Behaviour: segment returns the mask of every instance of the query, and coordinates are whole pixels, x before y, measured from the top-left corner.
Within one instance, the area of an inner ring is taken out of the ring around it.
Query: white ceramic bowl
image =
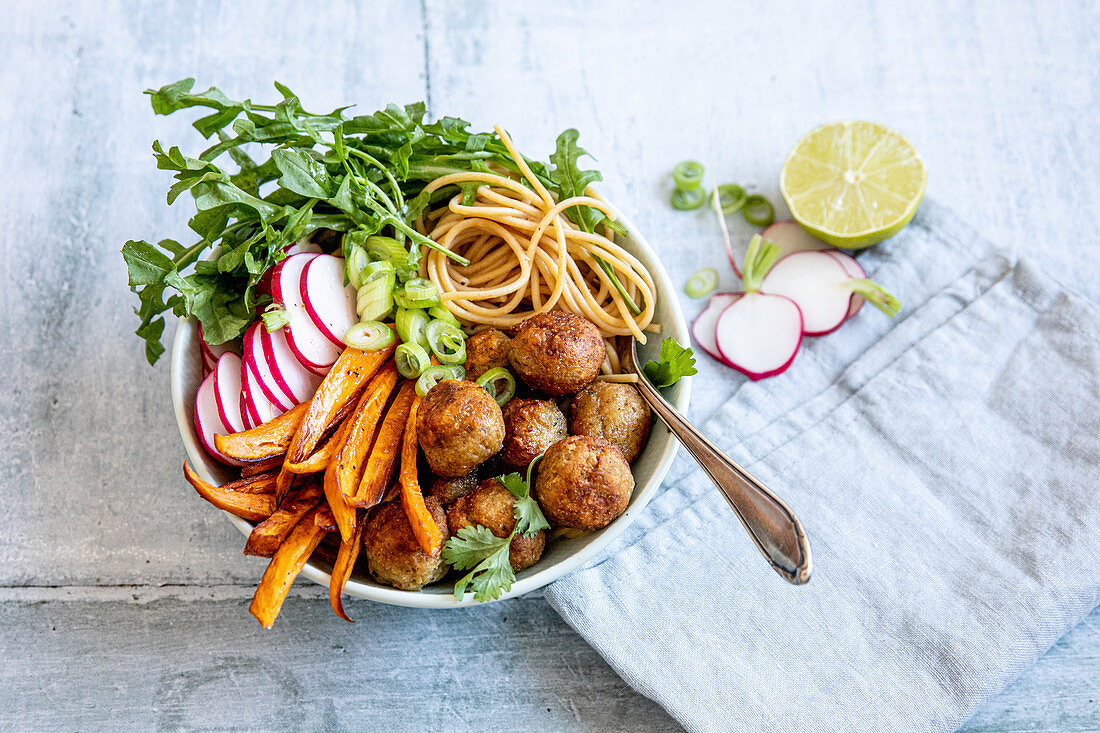
[[[632,466],[636,488],[625,512],[606,528],[577,538],[560,538],[549,544],[537,565],[518,573],[515,585],[498,600],[519,596],[545,586],[580,566],[597,554],[630,525],[656,493],[675,456],[678,443],[659,421],[654,426],[647,446]],[[193,413],[194,398],[201,379],[201,362],[198,345],[198,329],[193,321],[181,318],[176,329],[171,360],[171,389],[176,418],[189,460],[199,476],[218,485],[231,479],[229,471],[205,452],[196,436]],[[638,350],[643,362],[655,356],[662,336],[673,336],[684,346],[690,343],[689,331],[676,296],[676,291],[657,255],[629,221],[620,215],[619,219],[629,234],[619,243],[636,255],[653,275],[657,288],[656,321],[662,324],[663,333]],[[460,602],[454,599],[451,583],[443,582],[416,592],[403,591],[375,583],[365,573],[355,572],[345,588],[347,594],[393,605],[432,608],[448,608],[477,604],[469,592]],[[324,586],[329,584],[331,564],[315,556],[303,569],[301,575]],[[688,406],[691,380],[688,376],[666,391],[666,398],[684,414]],[[227,513],[227,517],[247,536],[253,525]]]

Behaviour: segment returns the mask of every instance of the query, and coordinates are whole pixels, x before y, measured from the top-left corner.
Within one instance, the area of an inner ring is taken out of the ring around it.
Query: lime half
[[[927,172],[916,148],[898,132],[876,123],[861,121],[829,123],[816,128],[799,140],[784,162],[780,176],[780,188],[795,220],[815,236],[838,247],[854,249],[868,247],[896,234],[912,219],[921,201],[927,181]]]

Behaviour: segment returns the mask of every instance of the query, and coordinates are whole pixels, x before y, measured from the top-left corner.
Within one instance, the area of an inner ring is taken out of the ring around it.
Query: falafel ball
[[[376,507],[370,514],[363,531],[363,549],[367,559],[368,569],[375,580],[402,590],[417,591],[426,585],[442,579],[449,570],[441,552],[433,558],[421,549],[400,501],[390,501]],[[427,497],[424,502],[445,538],[448,534],[448,530],[445,513],[439,500],[435,497]]]
[[[478,486],[478,470],[475,470],[461,477],[455,478],[449,478],[433,475],[429,485],[429,494],[438,498],[443,505],[448,505],[460,497],[473,491]]]
[[[499,538],[505,538],[512,532],[516,521],[514,513],[515,496],[496,478],[485,480],[472,492],[459,498],[447,510],[448,524],[453,535],[466,526],[482,525]],[[517,572],[532,565],[538,561],[545,547],[546,539],[544,530],[539,530],[534,536],[528,536],[518,533],[511,540],[509,551],[509,561],[513,571]]]
[[[467,338],[466,343],[466,359],[465,366],[467,378],[471,381],[475,381],[490,369],[497,367],[507,367],[509,362],[509,353],[511,345],[511,339],[503,332],[497,329],[489,328],[477,332]]]
[[[428,392],[420,406],[417,421],[418,437],[426,459],[433,473],[446,478],[457,478],[467,475],[488,458],[500,450],[505,436],[505,427],[500,407],[485,389],[469,381],[442,380]]]
[[[626,509],[634,487],[634,479],[627,462],[618,448],[604,438],[585,436],[570,436],[553,445],[546,453],[539,465],[534,488],[535,497],[552,526],[594,531],[606,526]]]
[[[648,440],[652,419],[651,410],[632,384],[595,381],[577,393],[572,402],[571,411],[570,434],[604,438],[619,448],[627,462],[632,462],[639,454]]]
[[[577,315],[561,311],[553,311],[534,315],[524,320],[519,326],[512,340],[509,361],[518,376],[531,387],[550,395],[559,396],[575,392],[591,382],[598,374],[605,357],[605,346],[599,330],[595,324]]]
[[[565,417],[553,400],[546,400],[514,398],[507,403],[502,410],[505,426],[505,438],[500,455],[509,466],[516,468],[525,467],[535,458],[559,440],[567,436],[569,431]]]

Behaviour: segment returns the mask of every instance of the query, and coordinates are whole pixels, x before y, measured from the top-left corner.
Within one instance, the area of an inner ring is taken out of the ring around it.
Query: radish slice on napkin
[[[724,362],[755,381],[782,373],[792,363],[801,343],[803,331],[802,316],[798,306],[791,300],[782,296],[751,292],[743,295],[722,311],[716,323],[715,336],[717,346]]]
[[[854,257],[845,253],[837,251],[828,251],[829,254],[840,262],[849,276],[856,279],[866,279],[867,275],[864,269]],[[853,292],[847,318],[853,317],[862,307],[866,301],[863,296]]]
[[[716,339],[716,328],[719,317],[724,310],[744,294],[739,292],[731,293],[716,293],[710,296],[707,306],[697,317],[692,325],[692,335],[697,345],[714,358],[725,363],[724,359],[719,351]]]
[[[787,255],[802,251],[828,251],[834,249],[832,246],[808,233],[795,220],[781,220],[775,222],[764,229],[760,234],[764,239],[779,245],[781,259]]]

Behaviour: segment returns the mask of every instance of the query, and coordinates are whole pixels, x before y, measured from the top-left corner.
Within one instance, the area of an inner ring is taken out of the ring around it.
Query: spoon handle
[[[643,397],[672,432],[697,461],[726,498],[759,549],[779,575],[796,586],[805,583],[810,579],[812,564],[809,543],[800,522],[786,505],[759,481],[722,452],[668,403],[635,367],[639,379],[637,385]]]

